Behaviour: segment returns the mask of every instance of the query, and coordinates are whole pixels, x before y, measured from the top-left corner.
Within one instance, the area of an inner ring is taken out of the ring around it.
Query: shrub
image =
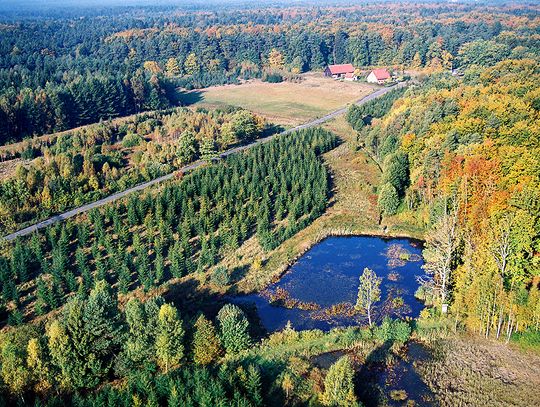
[[[225,267],[221,266],[216,268],[213,272],[211,276],[211,280],[213,284],[223,287],[229,285],[231,280],[230,275],[228,271]]]
[[[122,145],[127,148],[129,148],[137,146],[141,144],[143,140],[142,137],[137,134],[131,133],[129,133],[124,137],[122,141]]]
[[[269,72],[267,73],[265,72],[262,77],[262,81],[270,83],[278,83],[283,82],[283,77],[280,73],[276,72]]]
[[[390,393],[390,398],[395,401],[405,401],[408,397],[408,395],[406,391],[404,390],[392,390]]]
[[[522,333],[514,333],[511,338],[512,342],[517,343],[521,347],[525,349],[532,349],[540,352],[540,331],[534,331],[530,330]]]
[[[374,336],[376,340],[383,342],[393,342],[404,343],[410,338],[411,332],[411,328],[407,322],[398,320],[393,320],[386,316],[380,326],[374,329]]]

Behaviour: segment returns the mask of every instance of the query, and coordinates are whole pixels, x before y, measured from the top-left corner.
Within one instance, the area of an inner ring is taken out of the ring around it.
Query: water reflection
[[[360,275],[365,267],[371,268],[382,280],[381,289],[382,293],[378,313],[379,320],[384,315],[417,317],[424,306],[414,297],[418,284],[415,277],[423,274],[422,268],[421,247],[417,242],[407,239],[385,239],[377,237],[357,236],[353,237],[330,237],[317,244],[300,258],[283,277],[280,281],[273,285],[264,293],[236,297],[233,301],[239,303],[253,303],[257,309],[262,323],[268,331],[281,330],[289,320],[295,329],[316,329],[328,330],[334,327],[360,324],[364,322],[364,316],[355,313],[353,307],[356,301]]]

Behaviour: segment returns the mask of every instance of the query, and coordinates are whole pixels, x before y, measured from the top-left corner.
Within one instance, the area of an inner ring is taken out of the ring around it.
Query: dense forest
[[[490,65],[506,58],[537,58],[539,46],[536,29],[537,8],[532,5],[509,7],[475,7],[464,4],[447,5],[424,3],[420,6],[394,3],[382,8],[374,4],[349,7],[295,8],[270,8],[261,13],[257,10],[210,11],[189,13],[139,9],[140,15],[110,11],[110,15],[83,18],[25,19],[14,22],[8,16],[0,31],[0,144],[30,136],[64,130],[85,124],[143,111],[164,108],[182,102],[175,88],[203,87],[261,76],[264,68],[286,69],[296,73],[311,70],[321,70],[326,64],[349,62],[361,67],[387,65],[415,68],[448,69],[473,65]]]
[[[425,297],[437,292],[438,303],[452,302],[456,317],[471,329],[486,336],[509,337],[516,330],[538,329],[540,321],[540,295],[538,278],[540,243],[540,160],[540,101],[537,84],[540,79],[540,69],[536,60],[505,60],[488,68],[469,68],[462,80],[448,75],[434,76],[420,86],[412,88],[388,110],[385,102],[377,106],[390,112],[381,119],[368,122],[367,118],[383,116],[368,106],[350,109],[348,118],[354,128],[358,130],[358,146],[368,150],[383,168],[383,177],[379,192],[379,206],[382,214],[412,217],[417,224],[430,227],[426,239],[426,268],[434,277],[425,281]]]
[[[306,406],[351,407],[389,405],[539,405],[540,345],[540,7],[535,3],[396,2],[281,4],[208,3],[197,0],[184,4],[104,5],[98,0],[94,4],[30,9],[0,5],[0,236],[60,213],[170,173],[174,177],[11,241],[0,240],[0,406]],[[347,114],[313,122],[319,125],[253,142],[282,131],[285,123],[264,109],[275,102],[269,89],[302,90],[302,81],[344,98],[347,91],[351,102],[381,88],[379,93],[340,110]],[[251,89],[254,81],[261,93],[259,109],[212,103],[185,106],[187,91],[226,84],[216,90]],[[394,88],[322,77],[321,69],[332,63],[352,63],[360,71],[381,67],[408,79]],[[302,261],[308,284],[336,301],[328,306],[303,300],[279,286]],[[316,245],[335,239],[378,239],[382,253],[365,253],[352,243],[350,259],[332,245],[319,265],[306,265]],[[268,317],[287,316],[278,329],[268,328],[257,302],[240,299],[268,299]],[[291,319],[297,313],[327,323],[297,330]],[[356,290],[353,301],[337,302],[343,285]],[[356,270],[353,279],[331,265],[340,261]],[[323,287],[313,277],[316,271],[326,274],[333,283]],[[416,313],[390,313],[391,309],[411,308],[404,298],[418,306]],[[423,275],[408,275],[403,266],[415,263]],[[384,260],[372,269],[365,264],[373,254]],[[202,165],[187,173],[177,170],[196,161]],[[411,252],[395,243],[396,237],[410,243]],[[233,155],[221,153],[242,145]],[[343,316],[359,317],[345,324]]]
[[[347,356],[340,358],[330,369],[325,379],[317,368],[308,377],[306,356],[327,349],[363,344],[364,351],[374,349],[384,343],[391,343],[398,351],[410,337],[411,329],[407,322],[385,319],[380,327],[370,329],[350,328],[342,335],[315,330],[298,332],[290,328],[270,336],[267,342],[257,344],[252,335],[252,327],[244,312],[235,305],[225,303],[211,320],[200,312],[193,315],[184,315],[173,305],[158,296],[143,303],[133,298],[121,310],[108,284],[100,280],[87,295],[79,293],[68,302],[60,314],[45,326],[25,326],[12,330],[0,340],[2,360],[1,378],[10,392],[10,396],[0,398],[4,406],[16,400],[30,405],[107,406],[158,405],[213,406],[217,405],[258,406],[277,406],[320,400],[326,405],[359,405],[354,394],[353,365]],[[125,384],[119,387],[107,385],[94,392],[87,392],[102,382],[113,379],[122,380]],[[303,355],[289,358],[282,348],[293,344],[301,350]],[[327,389],[312,395],[311,386]]]

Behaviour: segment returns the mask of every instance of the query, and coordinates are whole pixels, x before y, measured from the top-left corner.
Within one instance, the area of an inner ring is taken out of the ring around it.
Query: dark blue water
[[[308,303],[316,303],[322,309],[315,311],[271,305],[268,299],[259,293],[234,298],[235,303],[253,303],[256,307],[262,323],[269,332],[283,329],[289,320],[296,330],[315,329],[328,330],[335,327],[363,324],[367,321],[363,315],[328,315],[320,311],[339,303],[349,303],[352,307],[356,302],[360,277],[365,267],[374,270],[378,277],[382,277],[381,290],[381,298],[375,316],[380,321],[385,315],[405,317],[417,317],[424,306],[414,296],[418,284],[415,277],[423,274],[420,244],[408,239],[383,239],[378,237],[356,236],[354,237],[331,237],[324,240],[305,253],[276,284],[269,287],[270,292],[280,288],[286,289],[291,298]],[[394,249],[394,255],[389,258],[388,249]],[[400,296],[402,301],[392,299]]]

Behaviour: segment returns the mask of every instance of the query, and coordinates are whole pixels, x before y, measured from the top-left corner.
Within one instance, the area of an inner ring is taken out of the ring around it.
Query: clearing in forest
[[[309,73],[301,76],[302,80],[298,82],[267,83],[259,80],[249,81],[240,85],[229,85],[217,86],[189,92],[186,101],[212,107],[228,105],[239,106],[246,109],[264,116],[272,122],[288,126],[298,125],[314,118],[320,117],[348,104],[356,101],[372,92],[376,87],[360,82],[351,82],[339,81],[323,77],[321,73]]]

